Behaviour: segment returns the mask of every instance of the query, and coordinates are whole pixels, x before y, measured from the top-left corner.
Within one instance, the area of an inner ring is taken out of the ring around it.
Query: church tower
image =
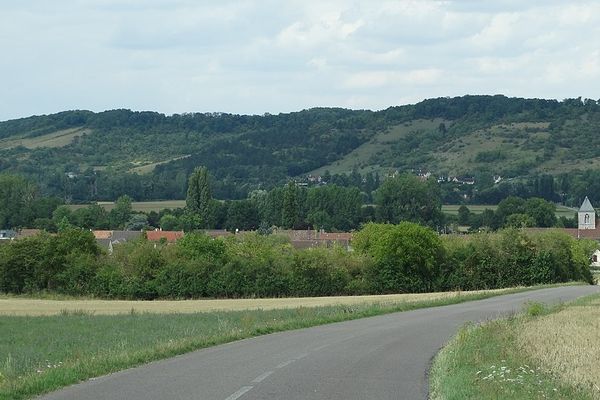
[[[596,216],[595,211],[590,202],[587,196],[586,196],[584,201],[581,206],[578,212],[578,228],[581,230],[589,230],[587,229],[596,230]]]

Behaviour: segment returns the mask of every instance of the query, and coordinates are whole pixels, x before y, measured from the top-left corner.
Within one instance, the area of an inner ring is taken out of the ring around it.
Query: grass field
[[[385,296],[382,303],[362,302],[355,304],[315,307],[300,307],[269,310],[219,311],[200,313],[164,313],[160,314],[132,312],[116,315],[98,315],[84,311],[63,312],[57,315],[43,316],[0,316],[0,399],[24,399],[92,377],[105,374],[158,359],[169,357],[201,348],[257,335],[394,312],[450,304],[491,297],[499,294],[528,290],[521,288],[498,291],[467,293],[446,297],[434,295],[432,299],[427,300],[427,295],[416,301],[391,301]],[[31,314],[37,304],[29,303]]]
[[[133,164],[141,164],[130,169],[130,172],[141,174],[145,174],[150,173],[159,165],[165,164],[170,162],[187,158],[191,156],[190,154],[176,157],[170,159],[157,162],[137,162],[139,163],[134,162]]]
[[[363,174],[368,172],[377,171],[387,172],[393,163],[389,162],[392,156],[388,155],[391,143],[416,131],[430,130],[437,129],[441,122],[449,122],[442,119],[435,119],[433,120],[415,120],[392,128],[383,132],[376,134],[372,139],[358,147],[346,155],[341,159],[336,161],[331,164],[321,167],[310,172],[313,175],[321,175],[328,169],[331,174],[340,173],[350,173],[356,167]],[[372,158],[380,159],[386,162],[387,166],[373,165]]]
[[[147,212],[153,211],[158,212],[163,209],[169,208],[170,209],[181,208],[185,207],[185,200],[166,200],[164,201],[132,202],[132,206],[133,210]],[[556,213],[557,217],[564,216],[571,218],[576,214],[576,209],[560,205],[557,205],[557,209]],[[472,213],[478,214],[482,213],[485,209],[490,209],[495,211],[497,207],[496,205],[466,205]],[[458,211],[459,205],[442,205],[442,211],[447,214],[457,215]],[[98,204],[104,207],[108,212],[114,207],[114,202],[98,202]],[[86,205],[70,205],[69,207],[74,210],[80,208],[88,206]]]
[[[158,201],[136,202],[132,202],[132,207],[134,211],[150,212],[151,211],[159,212],[160,210],[169,208],[170,209],[181,208],[185,207],[185,200],[167,200],[165,201]],[[116,204],[113,202],[98,202],[98,204],[105,208],[108,211],[112,210]],[[72,205],[68,206],[73,210],[84,207],[88,207],[88,204],[84,204],[82,205]]]
[[[530,304],[523,315],[503,320],[489,322],[479,326],[467,326],[439,353],[434,362],[430,376],[431,396],[433,400],[493,399],[504,400],[555,399],[568,399],[575,400],[600,399],[600,369],[597,364],[600,359],[600,348],[598,344],[600,325],[600,295],[593,295],[574,302],[567,306],[559,306],[550,310],[541,304]]]
[[[73,141],[77,137],[85,134],[89,134],[91,130],[83,128],[71,128],[36,137],[12,136],[9,138],[0,140],[0,149],[6,149],[19,146],[23,146],[29,149],[33,149],[41,147],[47,147],[52,148],[65,146]]]
[[[556,205],[556,216],[559,217],[564,216],[568,218],[572,218],[576,215],[577,209],[568,207],[561,205]],[[478,214],[484,213],[485,209],[490,209],[494,211],[497,209],[497,205],[467,205],[467,207],[471,213]],[[460,205],[442,205],[442,211],[447,214],[457,215]]]
[[[113,300],[62,300],[34,299],[14,297],[0,297],[0,315],[40,316],[56,315],[68,312],[83,312],[98,315],[106,314],[110,315],[131,313],[132,311],[142,313],[190,313],[220,311],[263,310],[283,309],[303,307],[320,307],[325,306],[348,305],[411,303],[445,300],[485,294],[504,294],[511,289],[497,289],[485,291],[428,293],[420,294],[396,294],[388,295],[313,297],[295,298],[239,299],[205,300],[179,300],[135,301]]]

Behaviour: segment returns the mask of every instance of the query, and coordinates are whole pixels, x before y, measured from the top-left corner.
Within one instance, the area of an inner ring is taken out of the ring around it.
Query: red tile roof
[[[184,231],[164,231],[156,230],[154,231],[147,231],[146,234],[148,240],[153,241],[159,241],[164,238],[167,242],[171,243],[176,241],[184,236]]]
[[[109,230],[94,230],[93,233],[95,238],[98,239],[110,239],[112,236],[113,231]]]

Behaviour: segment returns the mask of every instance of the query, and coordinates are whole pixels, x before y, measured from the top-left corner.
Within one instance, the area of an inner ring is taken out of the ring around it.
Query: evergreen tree
[[[210,218],[211,210],[210,206],[212,198],[208,170],[206,167],[197,167],[192,174],[189,179],[186,201],[186,205],[188,212],[200,216],[204,225],[207,225]]]

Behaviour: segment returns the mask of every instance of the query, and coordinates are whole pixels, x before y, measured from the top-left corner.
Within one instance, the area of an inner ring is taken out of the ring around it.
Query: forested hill
[[[547,173],[557,174],[600,167],[600,103],[593,100],[569,99],[564,101],[512,98],[497,95],[431,99],[412,105],[393,107],[378,112],[335,108],[316,108],[287,114],[255,116],[209,113],[164,115],[159,113],[113,110],[97,113],[86,111],[72,111],[0,122],[0,172],[20,173],[37,181],[44,192],[75,200],[113,200],[121,194],[128,194],[137,200],[183,198],[188,174],[198,165],[207,166],[215,178],[215,195],[222,198],[243,198],[251,189],[272,187],[294,177],[323,173],[378,172],[383,175],[391,171],[429,170],[435,175],[450,175],[525,177]]]

